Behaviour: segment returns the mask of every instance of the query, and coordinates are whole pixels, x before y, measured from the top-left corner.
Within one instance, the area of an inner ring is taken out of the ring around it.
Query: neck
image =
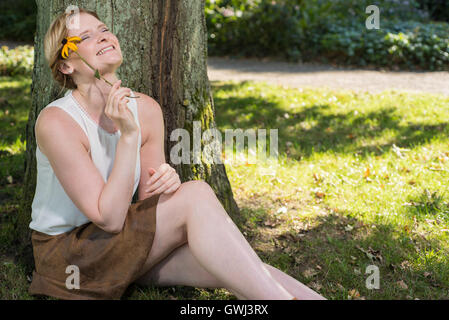
[[[107,83],[103,80],[99,80],[94,77],[89,77],[89,79],[87,80],[76,81],[77,85],[77,88],[73,90],[73,93],[78,100],[83,104],[83,106],[95,119],[99,123],[104,112],[112,86]],[[109,73],[101,76],[113,84],[119,80],[115,73]]]

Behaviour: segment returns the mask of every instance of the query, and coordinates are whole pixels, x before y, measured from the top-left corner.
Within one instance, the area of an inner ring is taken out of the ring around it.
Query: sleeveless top
[[[53,170],[48,159],[41,151],[36,141],[37,180],[35,193],[32,205],[32,220],[29,226],[32,229],[50,235],[57,235],[71,230],[90,221],[76,206],[64,190]],[[79,104],[72,94],[72,90],[68,90],[63,97],[56,100],[47,105],[44,109],[50,107],[59,107],[69,114],[78,124],[82,128],[88,139],[90,144],[89,155],[106,183],[113,167],[117,143],[121,135],[120,129],[114,133],[110,133],[105,130],[96,123]],[[140,153],[141,135],[137,109],[137,103],[135,99],[129,99],[128,107],[133,114],[139,129],[137,156],[133,196],[139,184],[140,176]],[[131,90],[131,96],[135,95]]]

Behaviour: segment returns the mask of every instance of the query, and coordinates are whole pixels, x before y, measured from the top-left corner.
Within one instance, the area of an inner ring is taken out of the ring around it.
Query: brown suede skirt
[[[119,300],[129,285],[138,279],[142,272],[144,264],[149,254],[154,239],[156,227],[156,207],[160,194],[157,194],[149,198],[138,201],[130,205],[122,231],[116,234],[108,233],[91,222],[85,224],[65,233],[52,236],[35,230],[32,231],[32,243],[35,262],[35,268],[29,289],[29,293],[33,295],[41,295],[70,300],[112,299]],[[74,285],[76,281],[74,275],[77,271],[76,266],[79,271],[79,287]]]

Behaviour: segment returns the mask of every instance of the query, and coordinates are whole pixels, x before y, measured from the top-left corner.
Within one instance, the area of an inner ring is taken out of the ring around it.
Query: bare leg
[[[224,288],[223,284],[201,266],[191,252],[188,244],[184,244],[173,251],[165,258],[146,273],[135,282],[141,285],[153,285],[163,287],[173,286],[178,285],[195,287],[200,288]],[[239,299],[243,300],[247,298],[231,289],[227,289]]]
[[[192,253],[188,245],[186,244],[174,250],[169,256],[168,256],[142,277],[138,283],[142,285],[171,286],[180,285],[204,288],[225,288],[235,295],[239,300],[246,300],[248,298],[228,288],[202,267]],[[278,269],[268,264],[264,263],[265,266],[269,271],[273,278],[277,281],[288,291],[300,300],[327,300],[323,297],[297,280]]]
[[[321,295],[305,285],[289,275],[273,266],[265,263],[265,265],[275,279],[285,287],[289,292],[300,300],[328,300]]]
[[[232,292],[251,299],[292,299],[293,295],[286,290],[271,274],[243,236],[240,231],[230,218],[215,195],[211,187],[203,180],[183,182],[177,191],[168,195],[162,194],[157,204],[156,213],[156,228],[155,237],[148,258],[141,272],[140,277],[165,258],[174,250],[187,242],[193,255],[201,266],[217,279],[226,288]]]
[[[264,264],[251,247],[238,228],[230,218],[215,195],[211,187],[206,183],[201,183],[197,191],[198,195],[189,201],[195,201],[192,214],[188,214],[186,226],[189,247],[193,255],[204,268],[228,288],[251,299],[281,299],[289,300],[294,297],[279,282],[274,279]]]

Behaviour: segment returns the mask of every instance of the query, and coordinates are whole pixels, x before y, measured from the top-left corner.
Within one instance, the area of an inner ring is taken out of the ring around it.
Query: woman
[[[202,180],[180,183],[179,177],[164,159],[164,126],[161,108],[155,100],[145,94],[122,87],[115,73],[123,59],[118,39],[100,20],[95,12],[80,9],[79,14],[58,16],[49,28],[45,38],[45,55],[55,80],[69,90],[64,97],[52,102],[41,111],[36,122],[36,131],[38,173],[36,191],[32,207],[32,242],[36,266],[29,292],[36,295],[45,295],[65,299],[120,299],[126,288],[132,283],[166,286],[180,285],[209,288],[226,288],[240,299],[324,299],[322,296],[276,268],[262,262],[227,214],[210,186]],[[77,46],[77,54],[71,52],[66,60],[61,58],[62,40],[78,35],[82,40]],[[94,77],[94,73],[80,57],[81,56],[114,86]],[[66,29],[66,20],[79,17],[79,28]],[[138,185],[138,200],[130,204]]]

